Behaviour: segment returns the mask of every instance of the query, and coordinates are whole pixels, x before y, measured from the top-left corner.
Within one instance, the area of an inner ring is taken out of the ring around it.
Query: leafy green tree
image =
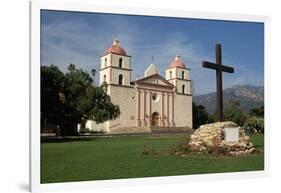
[[[249,115],[250,113],[250,116],[260,117],[264,117],[264,106],[262,106],[260,107],[254,108],[250,110]]]
[[[240,106],[240,102],[238,101],[233,100],[229,100],[225,103],[224,110],[224,120],[227,121],[232,121],[242,126],[244,123],[247,117],[243,111],[241,110]]]
[[[244,126],[244,127],[248,132],[253,133],[257,132],[258,133],[264,133],[264,106],[262,106],[260,107],[252,108],[249,113],[250,116],[246,119]]]
[[[59,96],[57,101],[59,109],[59,113],[55,112],[53,113],[60,119],[54,122],[61,127],[63,135],[72,135],[76,133],[76,128],[78,123],[82,123],[87,120],[91,119],[97,122],[97,123],[101,123],[108,120],[117,118],[120,114],[119,107],[111,102],[110,96],[107,95],[106,90],[106,85],[98,86],[93,85],[93,81],[95,73],[95,69],[91,71],[92,77],[88,72],[81,69],[76,69],[76,67],[73,63],[68,66],[68,70],[64,75],[61,71],[62,78],[63,77],[61,81],[58,81],[60,86],[58,89],[51,84],[49,89],[53,91],[51,95]],[[41,103],[45,103],[49,105],[44,106],[41,110],[44,114],[48,114],[50,112],[49,108],[53,108],[47,96],[41,100]],[[48,74],[42,73],[42,77],[48,77]],[[44,68],[48,69],[51,66],[42,66],[42,70]],[[44,89],[44,85],[42,85],[42,89]],[[59,71],[57,67],[55,68]]]
[[[65,79],[64,80],[64,75],[56,66],[52,65],[48,66],[42,66],[41,69],[41,128],[43,128],[44,123],[48,122],[55,125],[59,125],[60,121],[64,114],[62,110],[63,109],[63,105],[61,101],[62,94],[62,90]]]
[[[207,123],[214,123],[215,122],[215,118],[214,114],[209,114],[208,117]]]
[[[244,127],[248,132],[255,133],[255,132],[260,133],[264,133],[264,118],[260,117],[250,116],[252,117],[248,117],[245,122]]]
[[[193,128],[196,129],[200,127],[202,125],[208,123],[209,119],[210,118],[208,113],[203,105],[197,105],[197,104],[193,102],[192,104],[193,116]]]

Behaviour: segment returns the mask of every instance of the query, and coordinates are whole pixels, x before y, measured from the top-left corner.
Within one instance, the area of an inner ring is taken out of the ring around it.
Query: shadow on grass
[[[71,142],[75,142],[92,141],[97,139],[94,137],[51,137],[53,138],[45,137],[41,137],[41,143],[60,143]]]

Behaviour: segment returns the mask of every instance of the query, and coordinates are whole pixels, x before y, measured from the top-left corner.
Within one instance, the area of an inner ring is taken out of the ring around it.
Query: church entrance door
[[[159,113],[155,112],[153,113],[152,114],[151,126],[153,127],[159,127],[160,125],[160,118]]]

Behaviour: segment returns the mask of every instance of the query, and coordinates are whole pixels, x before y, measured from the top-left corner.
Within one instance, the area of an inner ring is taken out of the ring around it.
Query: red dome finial
[[[181,59],[180,55],[177,54],[175,57],[175,59],[170,63],[169,68],[180,67],[181,68],[185,68],[185,65]]]
[[[115,38],[111,47],[106,50],[106,54],[112,53],[115,54],[123,55],[127,55],[126,51],[120,46],[119,45],[119,40],[116,38]]]

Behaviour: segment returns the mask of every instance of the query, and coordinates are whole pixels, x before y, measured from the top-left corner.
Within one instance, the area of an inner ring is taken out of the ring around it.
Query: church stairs
[[[192,129],[188,127],[151,127],[150,129],[152,134],[170,134],[185,133],[189,134],[193,133],[193,129]]]
[[[124,127],[120,128],[111,128],[110,132],[107,133],[112,134],[179,134],[184,133],[189,134],[193,133],[193,129],[192,129],[188,127]]]

